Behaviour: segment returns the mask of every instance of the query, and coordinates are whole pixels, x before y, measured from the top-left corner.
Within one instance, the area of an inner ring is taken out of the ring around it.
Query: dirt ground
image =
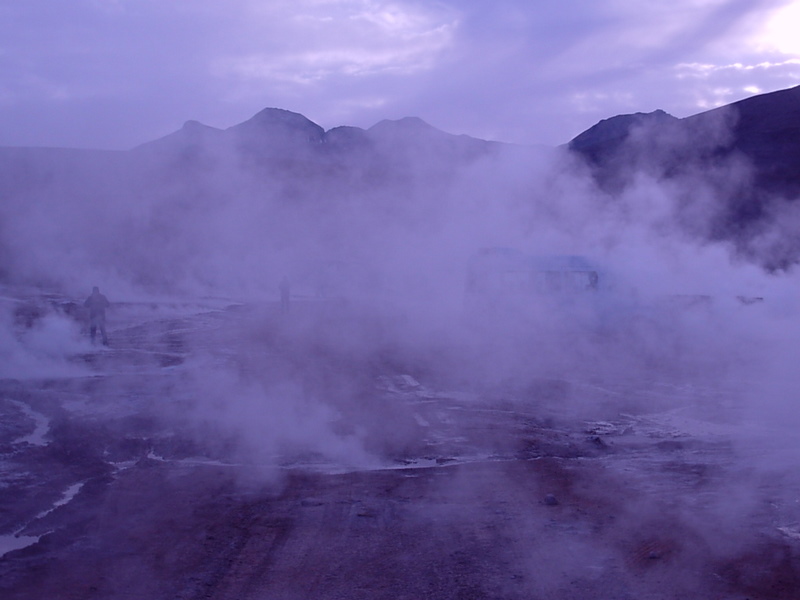
[[[249,346],[245,356],[234,356],[229,340],[245,335],[237,324],[254,310],[237,306],[150,315],[140,306],[119,311],[110,350],[90,350],[73,359],[83,371],[69,376],[0,380],[0,538],[21,547],[0,550],[0,596],[4,599],[312,599],[651,599],[788,600],[800,597],[800,535],[796,488],[785,474],[756,475],[742,465],[728,423],[689,411],[684,403],[652,403],[652,414],[630,414],[620,396],[687,397],[701,392],[650,381],[605,382],[545,378],[528,383],[524,391],[452,389],[421,367],[412,376],[400,357],[366,361],[354,350],[333,364],[322,335],[312,348],[280,324],[277,306],[259,307],[254,314],[266,324],[261,356]],[[292,445],[273,461],[247,455],[225,435],[214,436],[186,415],[192,404],[184,383],[199,351],[247,376],[268,379],[279,372],[296,374],[309,397],[325,389],[336,390],[336,433],[358,433],[374,462],[352,466]],[[594,408],[579,415],[562,409],[569,396],[592,395]]]

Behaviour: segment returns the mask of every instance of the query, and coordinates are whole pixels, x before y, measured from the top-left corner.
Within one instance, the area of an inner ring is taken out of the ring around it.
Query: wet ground
[[[0,592],[2,599],[360,599],[790,599],[800,597],[800,493],[792,471],[760,471],[742,458],[735,390],[709,381],[630,375],[624,377],[548,376],[502,386],[466,385],[409,360],[402,350],[341,341],[376,336],[381,324],[355,328],[349,314],[320,303],[295,304],[292,315],[281,315],[277,304],[245,305],[207,299],[202,301],[118,304],[110,320],[111,348],[77,344],[52,376],[9,377],[0,381]]]

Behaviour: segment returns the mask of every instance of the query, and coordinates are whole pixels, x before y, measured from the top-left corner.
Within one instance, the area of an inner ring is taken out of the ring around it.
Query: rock
[[[589,441],[594,445],[600,448],[606,448],[607,446],[606,442],[599,436],[597,435],[593,435],[588,438]]]
[[[559,504],[559,502],[557,498],[552,494],[548,494],[544,497],[543,501],[545,505],[550,506],[555,506]]]

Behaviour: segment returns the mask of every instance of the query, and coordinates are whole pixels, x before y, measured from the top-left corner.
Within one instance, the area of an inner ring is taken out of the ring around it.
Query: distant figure
[[[90,334],[92,343],[94,343],[98,327],[101,333],[103,345],[108,346],[108,341],[105,324],[105,311],[111,305],[106,296],[100,293],[99,288],[95,285],[91,294],[83,304],[89,310]]]
[[[290,283],[287,277],[285,275],[281,281],[279,287],[280,291],[281,303],[281,312],[285,314],[289,312],[290,298]]]

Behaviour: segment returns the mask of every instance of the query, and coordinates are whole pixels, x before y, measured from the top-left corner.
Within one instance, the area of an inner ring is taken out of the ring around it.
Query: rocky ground
[[[741,461],[734,391],[705,382],[632,376],[610,379],[571,376],[538,378],[510,387],[469,386],[440,376],[390,349],[331,343],[353,328],[348,316],[319,303],[296,304],[288,317],[270,302],[252,307],[208,299],[191,303],[119,303],[110,317],[111,348],[78,346],[57,373],[0,380],[0,595],[3,599],[377,599],[792,599],[800,596],[800,518],[796,483],[787,472],[759,473]],[[296,419],[295,405],[258,404],[240,412],[237,403],[255,388],[266,395],[291,388],[301,404],[325,396],[325,403],[308,403]],[[212,391],[224,378],[231,395],[221,404]],[[50,298],[46,312],[64,307]]]

